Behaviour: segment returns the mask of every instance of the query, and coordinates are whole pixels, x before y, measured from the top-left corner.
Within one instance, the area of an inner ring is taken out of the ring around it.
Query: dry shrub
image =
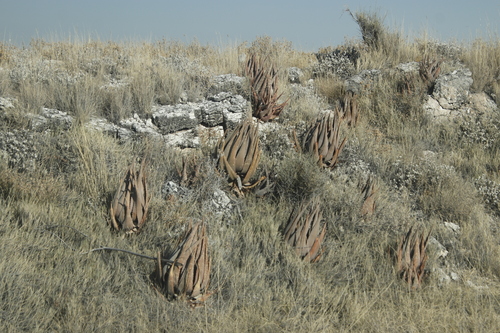
[[[326,77],[319,77],[314,80],[314,84],[317,93],[325,98],[329,103],[333,104],[339,99],[341,99],[345,91],[344,86],[344,80],[338,77],[334,76],[328,76]]]
[[[211,262],[208,253],[208,238],[206,232],[206,225],[201,221],[191,226],[184,237],[182,242],[175,251],[169,258],[168,263],[164,265],[160,253],[158,256],[158,262],[157,271],[160,284],[165,291],[169,299],[185,299],[195,305],[203,303],[205,299],[209,296],[208,289],[210,277]]]
[[[399,242],[396,257],[396,267],[398,275],[406,281],[411,288],[415,289],[421,286],[424,275],[424,270],[428,256],[426,253],[426,248],[430,233],[430,231],[425,237],[424,232],[420,233],[411,227],[404,237],[401,238]]]
[[[496,39],[492,41],[486,41],[479,39],[473,42],[471,46],[464,51],[462,59],[466,65],[471,71],[473,80],[472,89],[476,92],[487,91],[492,89],[492,86],[500,84],[500,41]]]
[[[295,249],[295,251],[300,258],[307,262],[315,262],[319,260],[321,255],[321,250],[320,248],[325,236],[326,230],[326,223],[320,230],[320,224],[322,220],[322,212],[318,200],[307,203],[303,201],[298,208],[293,211],[284,230],[284,238],[287,243]]]
[[[126,233],[136,233],[140,231],[146,219],[147,215],[149,202],[151,198],[148,194],[148,192],[144,170],[145,164],[144,159],[138,172],[136,171],[134,163],[130,166],[125,176],[121,181],[121,185],[117,191],[110,207],[111,219],[111,225],[115,230],[119,230],[123,229]]]

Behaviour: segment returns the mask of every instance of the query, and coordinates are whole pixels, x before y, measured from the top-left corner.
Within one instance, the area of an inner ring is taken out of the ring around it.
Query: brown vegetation
[[[347,138],[345,138],[340,142],[339,135],[340,124],[342,120],[338,108],[335,111],[324,114],[318,119],[313,127],[307,132],[303,145],[305,152],[312,153],[318,164],[323,167],[332,168],[338,163],[338,157],[346,142]]]
[[[295,249],[295,251],[300,258],[307,262],[315,262],[319,260],[321,256],[321,245],[324,239],[326,232],[326,225],[325,223],[321,229],[320,226],[322,219],[322,211],[318,202],[312,201],[308,203],[302,202],[298,208],[293,211],[284,230],[284,238],[287,243]]]
[[[144,169],[145,165],[145,160],[142,161],[139,171],[135,171],[135,164],[132,163],[121,182],[121,185],[117,191],[110,207],[111,219],[111,225],[115,230],[119,230],[123,229],[126,233],[136,233],[140,231],[146,220],[150,198],[148,191]]]
[[[404,237],[401,238],[398,244],[396,263],[396,269],[399,276],[406,281],[411,288],[415,289],[421,286],[423,279],[428,256],[426,252],[427,243],[429,238],[430,232],[425,237],[424,232],[420,233],[412,227],[411,227]]]
[[[208,238],[206,232],[206,225],[201,221],[192,226],[192,224],[180,244],[175,251],[169,258],[169,263],[165,264],[162,260],[161,254],[158,254],[158,260],[157,273],[160,284],[165,291],[169,299],[174,299],[183,298],[195,305],[203,303],[209,295],[208,290],[210,279],[210,275],[211,263],[208,252]]]
[[[279,116],[287,104],[287,102],[282,103],[278,103],[278,99],[283,95],[279,93],[278,76],[278,71],[274,66],[267,63],[268,60],[263,60],[254,54],[251,54],[245,69],[245,73],[250,82],[252,111],[253,116],[265,122],[273,119]]]
[[[251,188],[259,182],[251,184],[250,181],[256,170],[259,163],[261,154],[260,143],[258,133],[258,125],[254,125],[251,119],[247,119],[239,124],[232,132],[228,133],[219,141],[217,155],[218,153],[218,164],[219,170],[225,171],[228,175],[230,180],[240,191],[245,188]]]

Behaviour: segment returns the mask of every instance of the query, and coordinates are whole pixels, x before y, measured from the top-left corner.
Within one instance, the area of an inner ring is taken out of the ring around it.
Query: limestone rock
[[[473,84],[472,74],[469,69],[459,69],[449,73],[440,75],[436,80],[432,97],[439,103],[442,108],[452,110],[457,110],[467,102],[471,85]]]
[[[176,147],[183,149],[188,148],[200,148],[200,139],[195,129],[190,129],[188,130],[184,130],[173,133],[167,134],[163,136],[165,144],[169,146]]]
[[[229,92],[233,93],[240,94],[244,93],[244,84],[247,78],[238,76],[235,74],[224,74],[222,75],[218,75],[213,77],[212,82],[212,86],[208,90],[207,96],[215,95],[221,92]]]
[[[13,99],[8,98],[4,98],[0,97],[0,110],[4,110],[9,108],[13,108],[14,107],[13,103]]]
[[[381,70],[363,70],[358,74],[348,78],[345,82],[346,91],[350,91],[356,94],[360,94],[364,89],[368,88],[381,73]]]
[[[397,66],[396,67],[397,70],[405,74],[406,73],[418,73],[419,69],[419,63],[414,61],[413,62],[403,63],[402,63]]]
[[[167,200],[178,199],[185,199],[190,191],[187,188],[183,187],[172,181],[168,181],[162,185],[161,188],[161,193],[163,198]]]
[[[90,128],[119,139],[123,142],[128,141],[133,139],[134,135],[133,130],[122,127],[114,124],[110,122],[103,118],[97,118],[93,117],[85,126],[88,128]]]
[[[301,83],[301,80],[304,75],[301,69],[296,67],[292,67],[288,68],[288,81],[291,83],[297,84]]]
[[[433,253],[431,254],[436,258],[440,258],[445,259],[448,254],[448,252],[444,246],[438,241],[433,237],[429,237],[428,245],[429,253]]]
[[[457,110],[445,109],[441,105],[437,100],[430,96],[428,96],[426,101],[425,101],[423,106],[424,112],[434,119],[438,121],[445,121],[450,120],[460,115],[461,111]]]
[[[153,107],[152,123],[157,126],[162,134],[170,134],[179,131],[193,129],[200,123],[196,114],[199,112],[199,106],[195,103],[188,103],[186,104],[182,104],[161,106]]]
[[[470,95],[470,107],[474,110],[480,113],[491,112],[497,111],[498,107],[494,101],[486,94],[486,93],[483,92],[479,93],[475,93]]]
[[[74,118],[65,112],[54,109],[43,108],[39,115],[31,115],[31,128],[36,131],[54,130],[57,129],[63,130],[67,130],[73,125]]]
[[[127,129],[131,130],[137,133],[144,134],[152,136],[160,136],[158,129],[152,122],[151,119],[142,120],[137,114],[134,114],[133,117],[120,121],[120,126]]]

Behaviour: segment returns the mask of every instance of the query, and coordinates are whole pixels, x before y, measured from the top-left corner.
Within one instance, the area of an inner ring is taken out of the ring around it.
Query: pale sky
[[[50,41],[72,38],[87,39],[139,41],[154,41],[163,39],[190,42],[195,38],[201,43],[211,45],[240,43],[244,41],[251,42],[260,36],[269,36],[276,40],[289,40],[295,49],[306,51],[316,51],[321,47],[338,45],[349,39],[361,38],[358,27],[345,9],[375,12],[385,18],[385,25],[411,36],[423,36],[424,32],[435,40],[466,42],[478,37],[487,38],[499,38],[500,0],[422,0],[409,2],[390,0],[367,1],[287,0],[228,0],[212,1],[192,0],[164,1],[158,0],[0,0],[0,41],[20,46],[29,44],[30,38],[41,38]]]

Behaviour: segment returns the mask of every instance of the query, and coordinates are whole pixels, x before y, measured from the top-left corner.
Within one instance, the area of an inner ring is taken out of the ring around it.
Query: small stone
[[[450,222],[444,222],[445,227],[446,227],[450,230],[456,233],[459,233],[460,231],[460,226],[454,223]]]

